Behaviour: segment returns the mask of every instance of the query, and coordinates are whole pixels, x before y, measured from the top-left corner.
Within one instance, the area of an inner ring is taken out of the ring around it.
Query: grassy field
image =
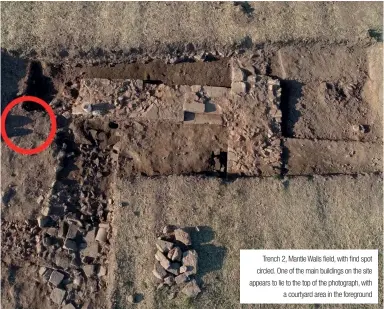
[[[241,179],[228,183],[213,178],[179,177],[138,178],[131,182],[120,180],[117,199],[124,205],[114,212],[114,248],[111,262],[115,271],[110,272],[110,296],[116,308],[130,308],[130,304],[126,302],[126,296],[132,293],[139,293],[144,299],[134,307],[143,309],[164,308],[303,308],[381,308],[380,305],[363,306],[359,305],[239,305],[239,249],[367,249],[382,248],[382,182],[380,176],[371,176],[299,177],[289,178],[282,180],[275,178],[257,178]],[[187,300],[180,294],[173,300],[168,300],[166,291],[156,291],[156,285],[151,273],[154,261],[154,244],[157,234],[165,224],[175,224],[189,227],[191,232],[194,245],[199,255],[199,264],[198,279],[203,291],[195,300]],[[382,278],[380,278],[380,290],[382,285]],[[195,230],[197,225],[200,231]]]

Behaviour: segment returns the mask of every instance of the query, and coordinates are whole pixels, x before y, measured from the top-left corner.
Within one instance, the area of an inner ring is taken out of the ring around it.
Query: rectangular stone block
[[[383,134],[382,128],[383,122],[382,105],[376,85],[373,85],[374,81],[369,79],[365,81],[356,83],[344,82],[311,82],[306,84],[302,84],[297,82],[285,82],[289,92],[289,96],[286,123],[286,134],[291,137],[311,139],[344,140],[352,140],[368,142],[382,142]]]
[[[348,174],[361,173],[382,172],[382,158],[383,144],[378,144],[357,142],[312,140],[302,139],[287,139],[284,143],[287,159],[287,165],[286,166],[288,175],[302,175],[325,174]]]
[[[201,125],[208,124],[219,125],[223,125],[223,121],[221,116],[216,114],[207,114],[205,113],[201,114],[197,113],[185,112],[184,115],[184,123],[187,124],[194,124]]]

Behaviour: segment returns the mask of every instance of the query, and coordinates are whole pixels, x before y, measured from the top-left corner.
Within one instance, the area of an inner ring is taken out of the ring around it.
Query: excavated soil
[[[170,308],[382,308],[383,277],[379,277],[380,301],[378,305],[284,305],[240,306],[239,301],[239,249],[382,249],[383,186],[382,121],[382,44],[373,38],[345,41],[335,34],[331,43],[322,39],[307,41],[299,40],[296,31],[292,41],[276,40],[267,44],[247,44],[231,46],[226,54],[191,48],[177,53],[158,51],[149,56],[136,50],[135,57],[128,56],[79,60],[78,56],[62,54],[62,63],[49,53],[46,58],[55,60],[53,64],[45,61],[41,50],[29,59],[21,59],[13,52],[2,50],[1,108],[20,95],[38,96],[50,104],[56,116],[58,128],[54,141],[47,150],[32,156],[19,155],[1,143],[1,224],[2,228],[1,287],[2,308],[73,308]],[[197,280],[202,292],[196,299],[187,299],[180,293],[170,300],[167,289],[159,289],[152,275],[154,244],[157,234],[166,223],[188,227],[200,259]],[[44,141],[50,129],[49,115],[33,102],[24,102],[13,109],[6,122],[7,134],[18,147],[35,148]],[[229,16],[237,16],[245,29],[248,23],[256,23],[252,9],[242,2]],[[57,284],[51,277],[56,271],[64,276]],[[9,4],[5,12],[12,12],[17,8]],[[270,28],[265,37],[274,37]]]

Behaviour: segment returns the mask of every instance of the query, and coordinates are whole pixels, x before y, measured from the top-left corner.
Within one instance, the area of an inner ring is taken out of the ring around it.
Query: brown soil
[[[2,192],[2,265],[1,282],[2,308],[59,308],[70,303],[78,309],[88,301],[96,308],[233,308],[239,306],[239,249],[322,248],[382,249],[382,72],[376,68],[382,66],[382,44],[372,40],[343,42],[337,37],[336,43],[294,41],[235,45],[226,56],[205,50],[175,55],[165,54],[152,57],[142,54],[124,64],[116,57],[75,62],[50,63],[19,59],[2,50],[2,108],[18,95],[35,95],[49,102],[57,117],[58,129],[54,142],[46,151],[34,156],[23,156],[15,153],[2,142],[1,162]],[[202,292],[197,298],[188,300],[179,295],[170,301],[166,293],[158,290],[152,277],[153,245],[157,233],[166,223],[188,226],[200,257],[198,279]],[[47,115],[34,104],[26,101],[7,117],[7,132],[18,146],[33,147],[45,140],[50,125]],[[57,305],[49,298],[54,287],[44,276],[53,269],[65,275],[58,288],[66,291],[63,302]],[[255,20],[242,3],[229,16],[236,16],[244,27]],[[132,306],[127,296],[139,294],[141,302]],[[105,230],[106,240],[94,239]],[[75,228],[76,234],[68,237],[69,228]],[[382,308],[382,299],[379,304],[363,308]],[[292,306],[288,308],[310,308],[310,306]],[[342,308],[358,308],[354,306],[338,306]],[[270,305],[264,308],[287,307]]]

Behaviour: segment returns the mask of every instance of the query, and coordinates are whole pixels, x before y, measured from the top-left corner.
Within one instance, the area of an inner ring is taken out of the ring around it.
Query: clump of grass
[[[383,42],[383,34],[381,30],[377,29],[369,29],[368,32],[369,36],[374,39],[378,42]]]

